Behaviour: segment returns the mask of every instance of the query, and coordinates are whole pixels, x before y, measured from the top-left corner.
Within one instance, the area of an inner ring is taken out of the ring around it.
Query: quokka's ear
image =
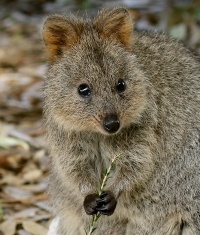
[[[99,13],[94,21],[94,26],[98,33],[108,39],[122,43],[127,49],[131,49],[133,42],[133,21],[127,9],[122,7],[118,7],[111,10],[104,10]]]
[[[64,50],[68,50],[79,41],[83,28],[83,27],[82,23],[77,20],[70,20],[63,16],[56,15],[48,17],[44,23],[43,32],[43,37],[49,57],[50,60],[55,60],[58,56],[62,54]]]

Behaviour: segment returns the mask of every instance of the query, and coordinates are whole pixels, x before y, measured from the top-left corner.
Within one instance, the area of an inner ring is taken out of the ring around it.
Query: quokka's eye
[[[126,88],[126,84],[124,80],[123,79],[119,79],[117,84],[116,87],[117,92],[120,93],[124,92]]]
[[[91,90],[88,84],[84,83],[80,85],[79,84],[78,91],[79,95],[85,98],[88,97],[90,97],[92,92],[91,91]]]

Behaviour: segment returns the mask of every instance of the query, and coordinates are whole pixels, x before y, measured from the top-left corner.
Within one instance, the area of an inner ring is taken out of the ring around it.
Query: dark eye
[[[91,95],[91,91],[89,85],[85,83],[84,83],[80,85],[79,84],[78,91],[79,95],[83,97],[89,97]]]
[[[120,93],[124,92],[126,88],[126,84],[124,80],[123,79],[119,79],[116,87],[118,93]]]

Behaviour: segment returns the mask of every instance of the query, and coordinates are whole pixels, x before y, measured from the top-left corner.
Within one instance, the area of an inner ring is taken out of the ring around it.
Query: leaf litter
[[[0,235],[45,235],[51,220],[51,215],[47,196],[45,191],[47,183],[49,162],[48,153],[45,147],[45,131],[42,124],[42,86],[47,66],[45,60],[44,50],[41,40],[41,25],[45,15],[30,16],[23,14],[17,9],[14,12],[0,13],[1,22],[0,31],[0,133]],[[200,34],[199,19],[200,5],[189,8],[190,14],[190,18],[183,19],[186,10],[174,8],[170,13],[168,32],[176,38],[185,39],[191,48],[200,54]],[[146,19],[146,13],[131,9],[139,20]],[[67,1],[72,5],[72,1]],[[150,16],[149,21],[152,21]]]
[[[39,38],[40,36],[38,26],[24,22],[18,22],[10,17],[3,19],[0,31],[1,36],[0,43],[0,235],[46,235],[51,217],[51,215],[47,200],[47,196],[45,192],[47,181],[49,161],[47,152],[45,148],[45,139],[44,137],[45,131],[42,124],[42,98],[41,89],[46,69],[46,64],[44,60],[43,46]]]

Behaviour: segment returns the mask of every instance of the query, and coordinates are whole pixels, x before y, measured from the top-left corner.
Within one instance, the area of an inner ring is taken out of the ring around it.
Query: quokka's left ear
[[[63,52],[64,51],[68,50],[78,42],[81,36],[83,30],[83,26],[82,22],[81,22],[76,19],[71,19],[61,15],[55,15],[48,17],[44,23],[43,32],[43,37],[46,47],[47,52],[50,60],[54,60],[60,56]]]
[[[94,27],[99,34],[109,40],[110,40],[122,43],[127,49],[131,49],[132,48],[133,40],[133,22],[132,18],[127,9],[122,7],[118,7],[118,8],[104,10],[100,12],[97,16],[94,21]]]

